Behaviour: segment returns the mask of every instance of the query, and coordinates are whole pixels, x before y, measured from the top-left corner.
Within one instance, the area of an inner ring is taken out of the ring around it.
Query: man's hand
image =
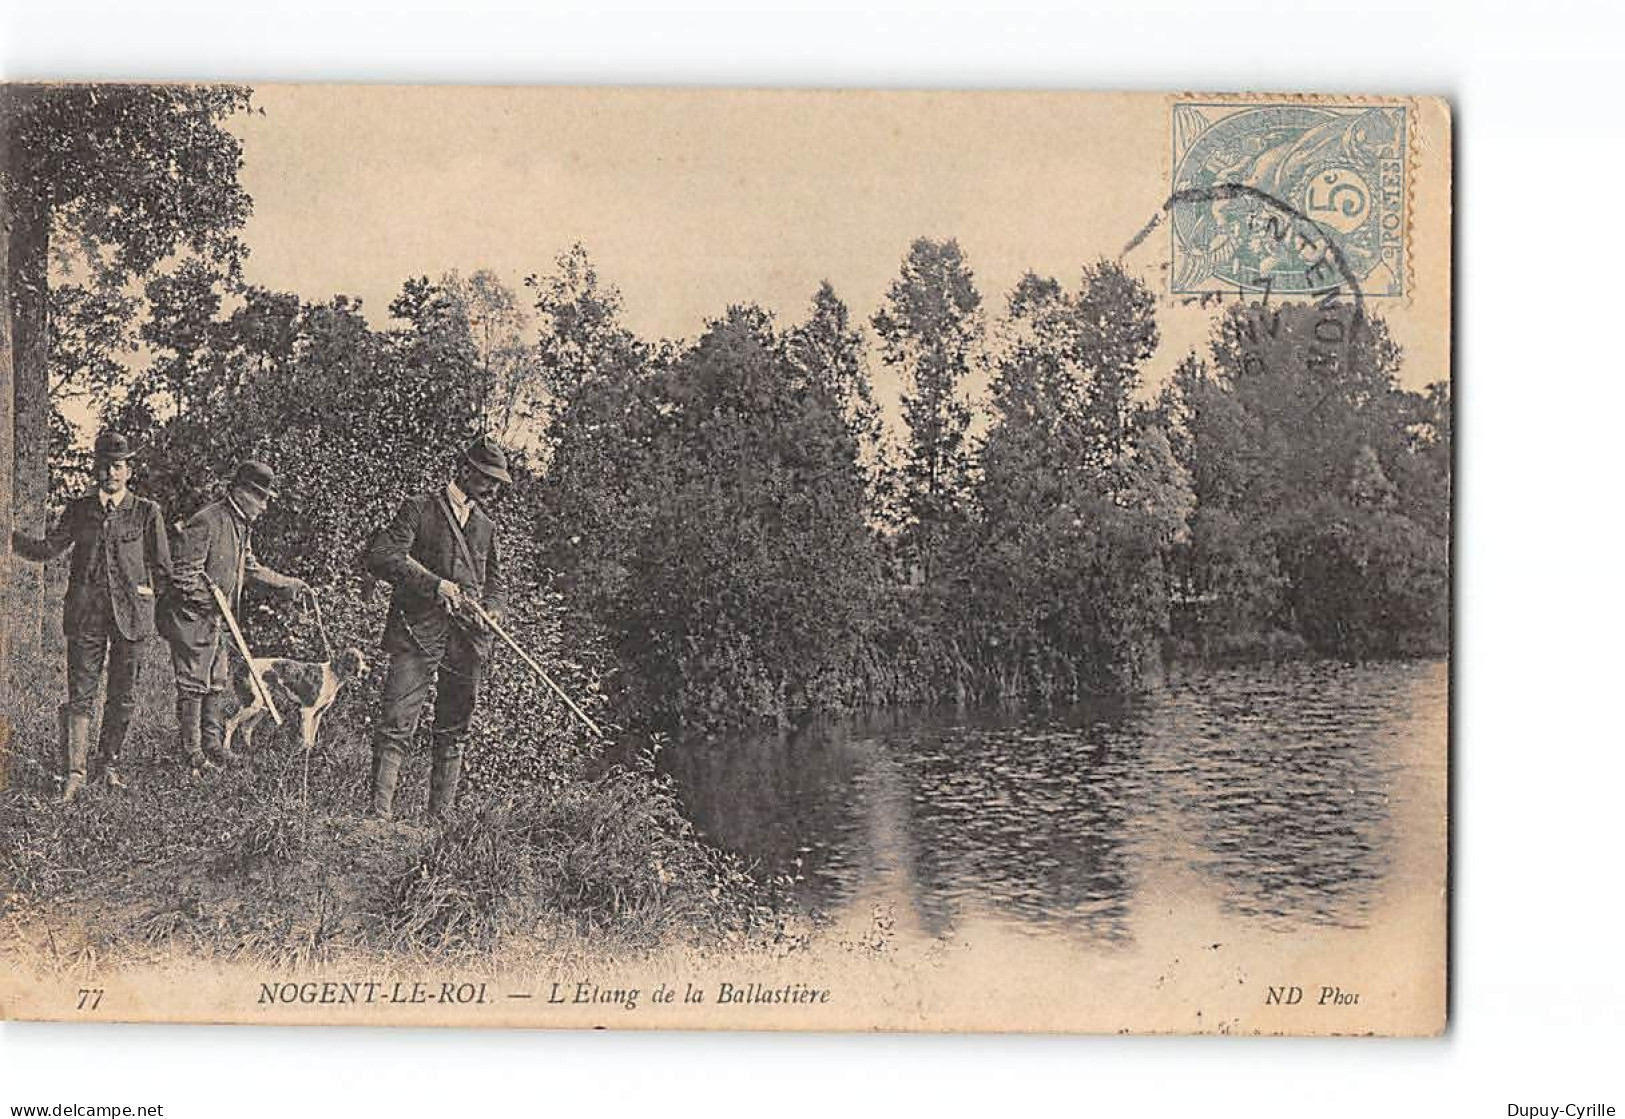
[[[456,615],[463,610],[461,586],[451,580],[441,579],[437,587],[437,595],[443,608]]]
[[[313,597],[313,591],[310,585],[304,580],[297,577],[293,577],[290,586],[290,590],[295,598]]]

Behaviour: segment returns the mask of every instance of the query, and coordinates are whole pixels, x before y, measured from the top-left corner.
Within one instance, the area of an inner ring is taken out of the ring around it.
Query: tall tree
[[[1169,394],[1178,454],[1191,470],[1198,504],[1185,570],[1188,585],[1206,602],[1202,625],[1222,641],[1243,633],[1286,630],[1325,652],[1346,656],[1397,655],[1438,651],[1448,645],[1448,396],[1442,389],[1423,395],[1401,391],[1396,380],[1402,356],[1382,321],[1333,298],[1314,304],[1236,305],[1215,324],[1210,368],[1192,357],[1177,370]]]
[[[9,232],[5,263],[10,329],[0,387],[11,388],[14,430],[11,485],[5,494],[17,525],[37,531],[44,519],[47,495],[46,461],[51,415],[48,368],[50,287],[49,266],[53,245],[77,247],[101,287],[110,288],[147,271],[182,245],[235,271],[246,251],[236,235],[252,206],[239,181],[241,142],[221,125],[226,118],[249,107],[251,91],[241,86],[119,85],[20,85],[0,88],[0,194],[4,199],[0,222]],[[37,567],[12,565],[14,599],[9,614],[19,639],[36,642],[44,616],[42,575]]]
[[[578,243],[556,258],[553,272],[528,277],[538,328],[535,350],[540,364],[549,463],[534,528],[548,562],[563,574],[565,588],[593,616],[603,617],[618,602],[629,578],[629,559],[647,528],[651,514],[649,485],[655,430],[661,425],[660,402],[648,372],[659,356],[622,325],[623,299],[615,285],[602,282],[585,248]]]
[[[826,280],[814,296],[811,316],[787,335],[787,347],[790,360],[802,375],[808,388],[837,403],[849,434],[858,449],[872,510],[877,510],[884,500],[879,491],[883,478],[882,443],[884,427],[865,362],[865,341],[861,330],[853,326],[849,309]]]
[[[401,293],[389,304],[390,315],[406,325],[385,335],[386,355],[391,360],[420,374],[412,383],[435,394],[445,415],[458,417],[465,438],[474,434],[489,388],[463,304],[443,286],[422,277],[405,281]],[[386,398],[379,403],[388,411],[396,402]]]
[[[1113,261],[1102,261],[1084,269],[1082,287],[1075,302],[1076,358],[1090,376],[1084,408],[1097,432],[1102,450],[1111,459],[1123,452],[1133,410],[1133,396],[1140,383],[1143,365],[1155,351],[1159,336],[1154,317],[1154,298],[1148,288]]]
[[[524,441],[527,426],[537,417],[542,389],[540,365],[535,346],[526,342],[524,336],[530,326],[530,316],[509,287],[492,270],[482,268],[466,278],[454,272],[443,278],[442,287],[461,305],[466,315],[486,391],[482,412],[484,426],[511,448]]]
[[[644,348],[621,323],[625,303],[616,285],[603,284],[586,248],[578,242],[556,258],[553,272],[526,277],[525,286],[535,292],[534,308],[538,321],[538,356],[554,413],[567,405],[581,384],[607,371],[605,363],[616,368],[640,364],[645,356]]]
[[[1155,675],[1157,645],[1167,626],[1166,557],[1185,534],[1193,502],[1188,471],[1176,461],[1162,430],[1153,424],[1130,422],[1130,396],[1138,376],[1139,347],[1118,340],[1144,338],[1152,310],[1138,289],[1102,267],[1087,270],[1081,293],[1069,296],[1055,280],[1028,273],[1012,291],[992,385],[993,420],[982,447],[974,544],[956,571],[964,583],[956,602],[965,647],[974,649],[983,686],[995,694],[1056,698],[1094,687],[1134,685]]]
[[[1072,303],[1055,280],[1027,273],[1011,294],[1003,341],[991,385],[992,425],[982,447],[982,473],[978,493],[984,521],[995,534],[1012,522],[1045,516],[1056,509],[1076,504],[1082,496],[1091,463],[1101,457],[1089,453],[1090,430],[1084,405],[1085,373],[1076,360],[1076,318]]]
[[[902,373],[906,386],[901,402],[909,438],[903,469],[901,535],[928,582],[942,548],[966,516],[971,479],[971,467],[967,437],[971,411],[963,393],[963,383],[978,358],[983,329],[980,294],[957,241],[915,240],[873,323],[882,343],[882,362]]]
[[[242,302],[216,330],[223,378],[218,387],[229,390],[240,389],[248,376],[282,379],[291,374],[296,357],[301,308],[300,299],[292,293],[278,292],[250,284],[241,290]]]
[[[651,707],[702,723],[743,714],[772,717],[838,702],[848,691],[860,633],[869,620],[876,573],[857,443],[847,426],[842,402],[823,379],[792,360],[768,313],[750,305],[731,307],[667,370],[654,376],[664,398],[645,479],[650,514],[629,561],[636,593],[618,621],[623,651],[646,686]]]

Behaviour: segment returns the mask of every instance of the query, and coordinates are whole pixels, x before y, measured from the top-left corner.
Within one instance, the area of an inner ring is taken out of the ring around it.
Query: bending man
[[[225,690],[230,683],[228,651],[231,640],[210,588],[211,582],[221,590],[234,615],[239,615],[242,588],[250,581],[292,597],[311,592],[305,580],[280,574],[262,564],[252,552],[251,527],[277,493],[272,468],[256,461],[245,461],[236,469],[227,496],[200,509],[182,528],[174,556],[173,592],[161,617],[164,635],[169,639],[176,684],[180,750],[196,775],[239,759],[223,745],[226,705]]]

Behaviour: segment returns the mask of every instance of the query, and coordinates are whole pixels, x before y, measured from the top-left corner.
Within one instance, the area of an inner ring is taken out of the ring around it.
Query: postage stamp
[[[1270,291],[1283,295],[1316,292],[1340,281],[1325,264],[1328,245],[1336,247],[1340,268],[1369,297],[1398,297],[1406,295],[1408,106],[1404,104],[1242,103],[1183,101],[1174,103],[1171,114],[1174,195],[1210,199],[1203,204],[1176,206],[1170,214],[1171,295],[1227,291]],[[1279,208],[1271,199],[1292,207],[1308,235],[1278,237]]]

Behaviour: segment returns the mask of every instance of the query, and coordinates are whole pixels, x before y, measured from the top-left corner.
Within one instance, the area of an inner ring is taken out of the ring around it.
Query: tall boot
[[[197,775],[214,767],[201,748],[201,727],[203,696],[194,694],[180,694],[177,699],[177,719],[179,727],[179,749],[185,761]]]
[[[226,714],[226,699],[223,691],[211,691],[202,697],[200,743],[205,755],[222,765],[236,765],[242,758],[229,748],[224,741]]]
[[[73,801],[85,786],[90,733],[91,716],[87,713],[69,710],[66,715],[65,758],[65,782],[63,798],[64,804]]]
[[[392,746],[375,743],[371,779],[371,799],[370,814],[377,818],[387,820],[393,818],[393,806],[402,758],[399,749]]]
[[[459,745],[453,745],[443,750],[437,741],[432,764],[429,795],[428,814],[432,819],[443,820],[450,816],[455,806],[462,764],[462,757]]]
[[[122,749],[132,717],[133,707],[122,704],[109,704],[104,707],[101,729],[98,742],[96,764],[97,776],[113,787],[123,787],[125,783],[118,772]]]

